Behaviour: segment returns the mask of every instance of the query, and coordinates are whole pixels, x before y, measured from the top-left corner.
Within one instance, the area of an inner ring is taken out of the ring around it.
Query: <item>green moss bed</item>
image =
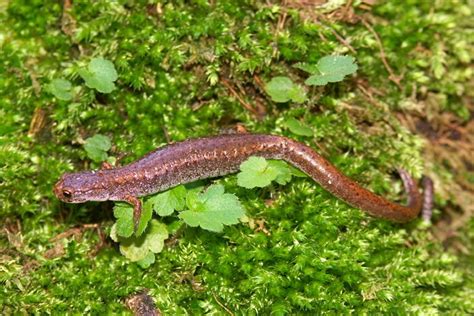
[[[473,35],[472,8],[464,1],[304,1],[77,1],[1,0],[0,9],[0,313],[4,314],[75,314],[132,313],[125,305],[126,297],[146,290],[164,315],[192,314],[240,315],[331,314],[474,314],[474,291],[472,244],[474,233],[472,215],[474,176],[471,159],[452,160],[473,144],[467,132],[472,131],[473,96],[472,77]],[[156,261],[148,270],[128,261],[108,235],[113,222],[112,203],[63,204],[53,196],[52,187],[62,173],[100,167],[86,156],[84,140],[99,133],[108,136],[113,144],[110,154],[126,163],[169,141],[221,133],[240,124],[248,131],[284,135],[307,143],[364,186],[392,200],[403,201],[401,184],[393,171],[402,166],[419,179],[423,173],[434,178],[437,192],[432,224],[418,220],[402,225],[375,219],[330,195],[310,179],[298,178],[285,185],[249,190],[237,186],[234,175],[215,180],[240,198],[250,222],[227,227],[220,234],[186,226],[156,257]],[[297,63],[316,63],[321,57],[335,54],[354,56],[359,71],[341,82],[319,87],[305,87],[309,99],[302,104],[273,102],[265,91],[265,83],[275,76],[285,76],[302,85],[307,76],[293,65]],[[78,73],[94,56],[111,60],[119,74],[114,92],[104,94],[88,87]],[[45,89],[54,78],[65,78],[73,84],[73,99],[63,102]],[[284,122],[294,117],[312,129],[314,137],[295,135]],[[458,132],[457,137],[442,133],[446,126]],[[439,148],[443,136],[452,142]]]

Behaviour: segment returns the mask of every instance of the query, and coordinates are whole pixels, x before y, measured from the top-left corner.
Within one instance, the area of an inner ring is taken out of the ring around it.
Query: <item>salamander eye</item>
[[[63,190],[62,193],[64,197],[68,199],[72,197],[72,192],[68,190]]]

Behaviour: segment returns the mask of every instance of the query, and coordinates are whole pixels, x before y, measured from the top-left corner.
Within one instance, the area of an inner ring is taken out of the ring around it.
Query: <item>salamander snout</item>
[[[64,202],[69,202],[69,203],[73,201],[73,190],[64,186],[64,181],[63,176],[55,185],[53,189],[53,191],[57,198]]]
[[[97,172],[93,171],[81,171],[83,172],[71,173],[64,173],[54,186],[53,191],[57,198],[64,202],[71,203],[81,203],[89,201],[103,201],[108,200],[110,196],[109,181],[102,171]]]

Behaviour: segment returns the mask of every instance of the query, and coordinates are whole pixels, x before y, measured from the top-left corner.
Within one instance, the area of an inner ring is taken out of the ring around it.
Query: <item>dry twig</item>
[[[213,291],[212,293],[214,298],[218,305],[222,307],[229,315],[234,316],[234,313],[228,308],[218,300],[216,295]]]
[[[259,117],[261,116],[259,112],[243,99],[231,85],[226,79],[221,79],[222,84],[227,88],[234,97],[236,97],[240,104],[246,109],[256,116]]]
[[[395,83],[400,90],[404,90],[400,82],[403,78],[403,76],[401,75],[396,75],[393,71],[388,62],[386,56],[383,46],[382,42],[379,36],[369,23],[363,18],[361,18],[362,23],[374,36],[377,43],[379,47],[380,52],[380,56],[383,64],[389,74],[389,80],[390,80]]]

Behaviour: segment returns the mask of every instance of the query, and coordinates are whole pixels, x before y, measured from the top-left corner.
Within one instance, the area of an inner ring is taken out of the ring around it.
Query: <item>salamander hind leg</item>
[[[137,231],[139,222],[141,217],[142,209],[142,203],[140,199],[134,196],[129,195],[125,197],[124,200],[132,205],[133,205],[134,209],[133,216],[134,225],[134,229],[135,233]]]

